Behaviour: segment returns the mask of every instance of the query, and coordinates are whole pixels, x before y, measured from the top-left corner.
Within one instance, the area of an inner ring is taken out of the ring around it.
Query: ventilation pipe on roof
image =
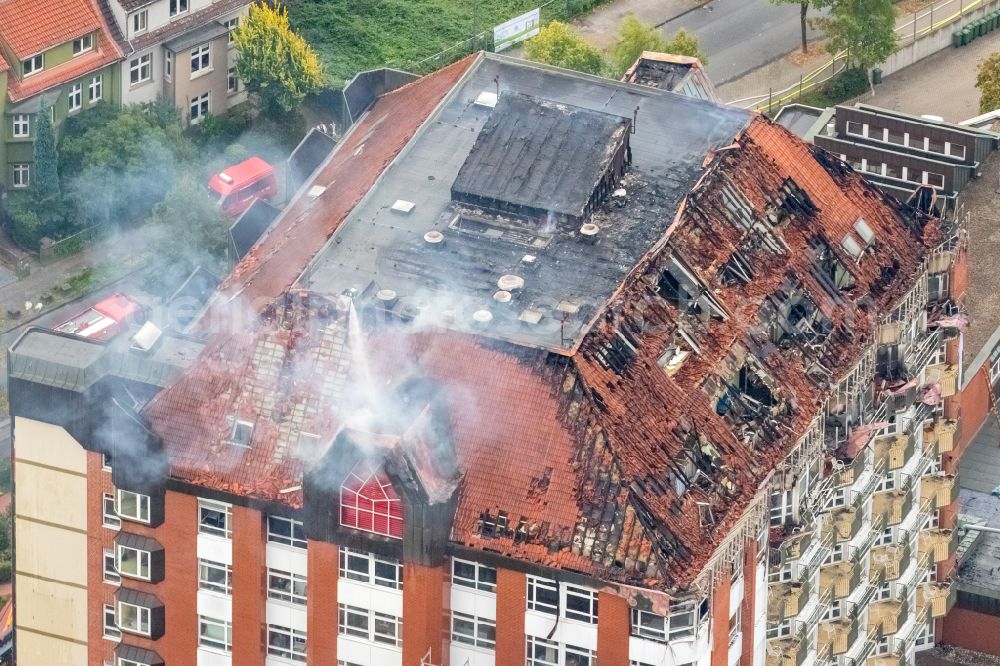
[[[439,248],[444,246],[444,236],[440,231],[432,230],[424,234],[423,238],[426,243],[433,248]]]
[[[489,325],[493,318],[492,314],[489,310],[481,309],[476,311],[471,315],[475,326],[479,328],[484,328]]]
[[[511,292],[515,290],[523,289],[525,283],[523,278],[516,275],[508,274],[500,277],[497,282],[497,285],[500,290]]]
[[[495,292],[493,296],[494,300],[500,303],[509,303],[512,299],[512,295],[510,291],[500,290]]]
[[[592,243],[596,243],[600,229],[598,225],[591,223],[584,223],[580,229],[580,233],[583,240]]]
[[[633,121],[631,129],[631,133],[635,135],[637,123],[637,117],[640,108],[638,104],[633,111]]]

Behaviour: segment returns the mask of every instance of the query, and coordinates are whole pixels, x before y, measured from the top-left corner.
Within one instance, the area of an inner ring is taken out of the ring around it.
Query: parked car
[[[102,341],[112,339],[128,327],[128,323],[145,319],[145,312],[142,306],[122,294],[113,294],[85,311],[56,327],[56,331],[77,335],[85,338]]]
[[[208,186],[209,194],[218,201],[226,215],[236,218],[252,205],[255,200],[260,199],[270,202],[278,193],[278,185],[273,167],[261,158],[254,156],[236,165],[227,168],[209,179]]]

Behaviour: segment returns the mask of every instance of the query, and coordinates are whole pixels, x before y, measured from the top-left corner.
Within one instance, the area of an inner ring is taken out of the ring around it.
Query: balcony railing
[[[958,425],[957,420],[945,419],[934,419],[932,424],[925,424],[924,429],[924,442],[925,450],[929,455],[938,456],[951,452],[954,448],[954,443]]]
[[[873,632],[869,626],[866,639],[858,654],[854,657],[845,661],[850,666],[860,666],[866,664],[867,659],[875,650],[881,642],[883,637],[882,629],[877,627]]]
[[[918,550],[921,556],[927,555],[930,562],[935,564],[945,561],[956,554],[958,545],[958,535],[957,530],[936,528],[921,530],[918,536]]]
[[[857,639],[859,632],[859,624],[856,617],[850,617],[819,623],[817,636],[818,640],[818,653],[830,658],[844,654],[853,646]]]
[[[872,514],[882,516],[885,522],[885,527],[897,525],[905,519],[912,509],[913,501],[913,490],[908,486],[902,489],[897,489],[875,493],[872,502]]]
[[[951,581],[940,583],[923,583],[916,588],[916,607],[918,616],[926,612],[929,618],[934,619],[944,617],[954,606],[957,594],[957,588]]]
[[[943,342],[943,334],[939,328],[928,331],[918,345],[911,346],[911,352],[906,360],[906,364],[912,376],[916,376],[928,363],[937,350],[940,348]]]
[[[860,506],[869,499],[877,486],[878,486],[885,474],[885,464],[883,460],[873,465],[872,473],[868,475],[864,482],[859,485],[854,489],[851,501],[856,506]]]
[[[955,474],[934,473],[921,477],[921,499],[932,499],[934,510],[950,505],[958,499],[959,491],[959,485]]]
[[[881,535],[884,530],[884,516],[878,515],[873,515],[871,526],[868,534],[864,541],[855,547],[851,555],[856,561],[860,562],[866,553],[868,553],[876,541]]]
[[[868,627],[869,633],[880,627],[884,635],[893,635],[905,624],[909,612],[908,603],[905,598],[873,602],[869,606]]]
[[[857,455],[853,461],[838,471],[834,473],[832,488],[838,488],[853,485],[857,479],[861,477],[865,469],[866,455],[864,451]]]
[[[876,438],[874,445],[874,465],[882,465],[885,470],[892,471],[901,469],[913,454],[915,446],[915,438],[906,434],[895,435]]]
[[[832,535],[834,545],[850,541],[860,531],[864,521],[864,510],[854,506],[836,508],[831,512],[828,520],[824,526],[824,536]]]
[[[872,550],[870,561],[870,576],[874,577],[878,570],[884,572],[884,581],[897,581],[910,565],[911,557],[911,550],[908,543],[881,546]]]
[[[861,581],[861,566],[855,560],[849,560],[826,566],[820,570],[820,594],[830,592],[834,602],[846,598],[857,588]]]

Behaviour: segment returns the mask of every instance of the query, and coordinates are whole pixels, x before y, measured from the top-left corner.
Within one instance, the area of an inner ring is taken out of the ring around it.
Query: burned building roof
[[[702,63],[695,57],[644,51],[624,75],[623,80],[629,82],[721,103],[711,81],[705,72]]]
[[[916,217],[840,162],[764,118],[667,93],[483,55],[381,97],[311,181],[318,192],[293,202],[230,278],[214,305],[216,324],[224,309],[252,307],[253,321],[243,329],[214,334],[198,362],[150,403],[143,413],[166,447],[173,476],[192,484],[272,503],[303,507],[302,475],[344,443],[338,432],[370,433],[374,452],[406,449],[411,471],[398,477],[405,486],[453,485],[433,456],[454,456],[458,472],[450,542],[609,580],[674,591],[688,587],[767,477],[805,433],[832,386],[856,364],[878,321],[913,286],[927,247],[939,241],[935,221]],[[453,202],[451,187],[480,137],[506,98],[516,105],[539,99],[625,118],[640,105],[627,171],[588,219],[596,234],[559,222],[551,233],[486,209],[466,216],[468,204]],[[433,437],[406,437],[409,426],[392,419],[402,388],[415,381],[430,387],[446,418],[449,447],[437,447]],[[301,231],[333,236],[293,289],[283,282],[315,246]],[[501,93],[495,108],[474,102],[499,81]]]
[[[555,214],[581,221],[596,202],[601,184],[615,160],[625,162],[631,119],[511,92],[500,96],[452,184],[452,199],[458,202],[528,217],[541,218]]]

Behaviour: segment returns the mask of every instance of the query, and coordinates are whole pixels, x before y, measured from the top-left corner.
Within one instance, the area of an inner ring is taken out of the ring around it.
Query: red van
[[[278,191],[277,181],[272,166],[260,158],[254,156],[211,177],[208,183],[209,194],[220,203],[225,214],[231,217],[237,217],[252,205],[255,200],[260,199],[268,201],[277,195]]]

